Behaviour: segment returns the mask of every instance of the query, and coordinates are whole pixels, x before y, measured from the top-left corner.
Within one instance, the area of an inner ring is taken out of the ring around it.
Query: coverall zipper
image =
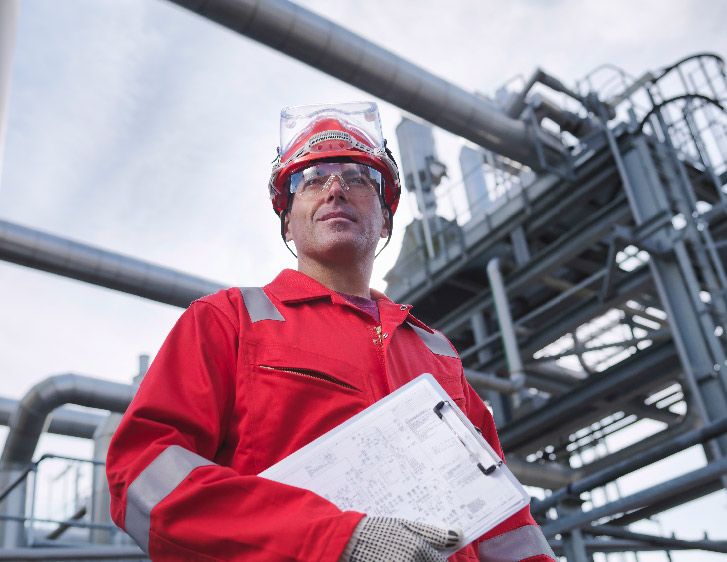
[[[386,387],[386,391],[387,395],[391,390],[386,371],[385,357],[384,356],[383,339],[389,335],[387,334],[382,335],[382,325],[373,327],[377,337],[377,339],[372,340],[376,348],[376,352],[383,375],[384,383]]]

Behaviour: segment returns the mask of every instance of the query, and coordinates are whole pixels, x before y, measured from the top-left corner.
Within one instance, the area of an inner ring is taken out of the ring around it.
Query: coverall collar
[[[345,299],[335,292],[331,290],[312,278],[298,271],[284,268],[266,288],[271,294],[283,303],[294,303],[327,298],[338,304],[346,303]],[[410,313],[411,305],[398,305],[381,292],[371,289],[371,296],[378,304],[382,318],[391,318],[397,324],[407,322],[425,330],[433,334],[433,330],[417,319]]]

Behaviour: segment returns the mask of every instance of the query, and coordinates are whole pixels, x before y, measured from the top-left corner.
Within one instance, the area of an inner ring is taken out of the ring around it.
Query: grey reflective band
[[[481,542],[479,548],[479,562],[516,562],[539,555],[546,555],[555,561],[557,559],[539,527],[535,525],[527,525]]]
[[[249,315],[253,323],[263,320],[285,321],[284,318],[261,287],[241,287],[240,290]]]
[[[125,521],[125,531],[133,538],[146,554],[148,554],[150,526],[150,514],[153,508],[168,495],[195,469],[201,466],[216,464],[177,445],[172,445],[166,449],[144,469],[128,488],[127,493],[127,503]]]
[[[439,332],[431,333],[421,328],[410,323],[408,323],[409,325],[422,340],[423,342],[434,354],[442,356],[456,358],[457,356],[446,337]]]

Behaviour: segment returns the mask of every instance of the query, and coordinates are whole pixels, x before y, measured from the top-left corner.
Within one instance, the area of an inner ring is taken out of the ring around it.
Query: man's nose
[[[333,175],[329,181],[329,185],[327,197],[329,200],[334,199],[347,198],[347,188],[345,184],[341,178],[337,175]]]

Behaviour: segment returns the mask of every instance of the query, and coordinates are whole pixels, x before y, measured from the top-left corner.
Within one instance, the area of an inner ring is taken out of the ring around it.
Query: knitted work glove
[[[445,562],[445,558],[439,551],[454,548],[464,539],[460,528],[442,528],[401,519],[385,517],[364,517],[355,529],[343,552],[340,562],[380,562],[385,561],[408,562]]]

